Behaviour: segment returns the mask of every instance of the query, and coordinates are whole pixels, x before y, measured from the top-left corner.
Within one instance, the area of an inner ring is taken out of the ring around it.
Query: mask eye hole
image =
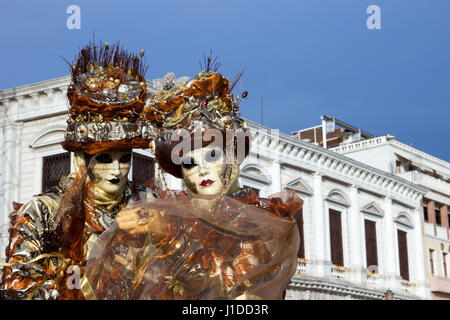
[[[218,160],[222,157],[222,151],[218,149],[214,149],[209,151],[205,154],[205,161],[208,162],[214,162]]]
[[[192,157],[187,157],[183,159],[182,160],[182,167],[187,170],[189,170],[193,168],[197,165]]]
[[[108,164],[106,163],[111,163],[113,162],[112,157],[108,154],[101,154],[94,159],[99,163]]]
[[[126,154],[122,156],[119,160],[120,163],[129,163],[131,160],[131,154]]]

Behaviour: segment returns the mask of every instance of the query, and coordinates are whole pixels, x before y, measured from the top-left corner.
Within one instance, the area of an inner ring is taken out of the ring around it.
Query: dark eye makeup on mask
[[[112,157],[108,154],[102,154],[98,155],[95,159],[98,163],[102,163],[104,164],[108,163],[112,163],[113,161]]]
[[[206,162],[213,162],[219,160],[222,156],[222,151],[219,149],[214,149],[207,152],[206,153],[204,157]],[[193,168],[198,165],[192,157],[187,157],[183,159],[182,160],[182,167],[187,170],[189,170]]]
[[[126,154],[122,156],[119,160],[120,163],[127,163],[131,161],[131,154]]]
[[[219,149],[215,149],[208,151],[205,155],[205,161],[208,162],[213,162],[219,160],[222,156],[222,151]]]
[[[94,159],[99,163],[105,164],[112,163],[113,161],[112,157],[108,154],[100,154]],[[119,160],[120,163],[127,163],[131,161],[131,154],[124,154]]]
[[[182,160],[182,167],[187,170],[189,170],[197,166],[197,165],[192,157],[187,157],[183,159]]]

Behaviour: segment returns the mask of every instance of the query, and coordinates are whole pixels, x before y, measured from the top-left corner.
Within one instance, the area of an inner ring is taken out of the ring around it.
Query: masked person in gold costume
[[[91,288],[91,298],[95,299],[284,299],[285,291],[296,268],[299,233],[293,216],[300,212],[303,202],[293,191],[284,191],[263,199],[250,189],[239,190],[238,180],[240,164],[248,154],[250,141],[244,120],[239,117],[238,98],[233,97],[231,91],[238,78],[230,85],[229,80],[216,71],[210,70],[210,58],[207,68],[190,82],[176,85],[161,91],[153,97],[144,111],[145,117],[154,123],[159,130],[156,146],[156,156],[160,167],[169,174],[182,179],[187,192],[168,190],[160,195],[160,199],[151,202],[142,201],[123,210],[118,216],[115,223],[95,243],[89,257],[86,274]]]
[[[153,191],[142,186],[135,186],[128,179],[133,148],[147,148],[153,136],[152,130],[141,117],[146,97],[146,87],[142,57],[134,56],[123,50],[118,44],[111,47],[106,43],[90,43],[84,47],[71,67],[72,77],[67,93],[70,104],[69,116],[63,148],[74,153],[74,166],[77,173],[62,178],[58,186],[34,197],[17,211],[11,214],[10,241],[6,251],[7,261],[0,289],[3,299],[84,299],[81,282],[86,256],[92,242],[113,223],[118,212],[126,206],[140,199],[154,199]]]

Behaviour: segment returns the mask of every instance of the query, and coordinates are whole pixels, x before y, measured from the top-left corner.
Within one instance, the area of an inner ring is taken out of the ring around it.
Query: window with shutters
[[[342,237],[342,231],[341,212],[333,209],[329,209],[329,224],[330,238],[331,260],[332,264],[340,266],[344,266],[343,244]]]
[[[424,221],[427,222],[429,221],[428,213],[428,209],[427,205],[424,205],[423,207],[423,211]]]
[[[60,180],[63,176],[67,176],[70,172],[70,152],[59,154],[43,157],[42,175],[42,179],[41,184],[42,192],[46,191],[58,185]]]
[[[376,222],[371,220],[365,219],[365,233],[366,255],[366,267],[370,270],[368,271],[373,271],[378,269],[378,260],[377,245],[376,226]]]
[[[300,258],[304,259],[305,257],[305,253],[304,234],[304,230],[303,213],[303,209],[301,209],[301,211],[295,216],[297,224],[299,230],[300,242],[299,251],[298,249],[297,257]]]
[[[400,276],[401,274],[402,279],[410,281],[409,280],[409,265],[408,258],[407,237],[407,232],[398,229],[397,231],[398,241],[398,247],[400,271]]]
[[[447,272],[447,253],[443,252],[443,265],[444,277],[446,278],[448,277]]]
[[[400,161],[396,161],[396,169],[397,173],[401,173],[401,162]]]
[[[433,277],[434,275],[434,251],[433,249],[429,249],[429,257],[430,269],[430,273]]]
[[[133,153],[132,174],[132,178],[135,185],[143,185],[154,190],[155,188],[155,162],[153,158],[136,153]]]
[[[437,225],[441,226],[442,224],[441,220],[440,209],[436,203],[435,206],[435,215],[436,225]]]

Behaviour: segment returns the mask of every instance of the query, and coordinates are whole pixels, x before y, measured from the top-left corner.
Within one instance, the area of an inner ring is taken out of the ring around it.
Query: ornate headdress
[[[176,177],[181,178],[181,164],[173,163],[171,154],[175,146],[186,138],[186,132],[190,137],[193,148],[210,144],[215,140],[206,134],[210,129],[221,130],[222,134],[224,147],[230,144],[236,144],[236,136],[243,135],[245,140],[244,151],[246,157],[249,150],[249,138],[246,134],[246,125],[240,114],[238,103],[241,97],[234,97],[230,92],[243,74],[239,72],[231,86],[229,80],[215,70],[211,70],[211,59],[209,56],[206,66],[206,70],[201,72],[189,82],[173,82],[163,81],[164,87],[150,99],[149,103],[144,110],[144,118],[150,121],[159,132],[156,144],[156,157],[161,168]],[[223,181],[230,184],[234,183],[239,172],[239,166],[235,160],[227,163]],[[227,130],[233,132],[234,136],[226,135]],[[247,97],[247,92],[243,92],[242,98]],[[174,134],[181,138],[173,140]],[[218,62],[212,63],[218,68]],[[197,144],[195,139],[201,139]],[[236,146],[232,149],[236,152]]]
[[[63,148],[69,151],[83,151],[90,155],[107,150],[122,150],[136,148],[148,148],[155,135],[151,126],[142,120],[142,113],[147,96],[145,75],[146,68],[142,59],[144,53],[142,49],[139,56],[131,54],[124,50],[117,44],[110,47],[108,43],[91,43],[82,48],[76,60],[71,66],[72,81],[69,86],[67,94],[70,105],[68,124],[65,136],[65,140],[62,144]]]

